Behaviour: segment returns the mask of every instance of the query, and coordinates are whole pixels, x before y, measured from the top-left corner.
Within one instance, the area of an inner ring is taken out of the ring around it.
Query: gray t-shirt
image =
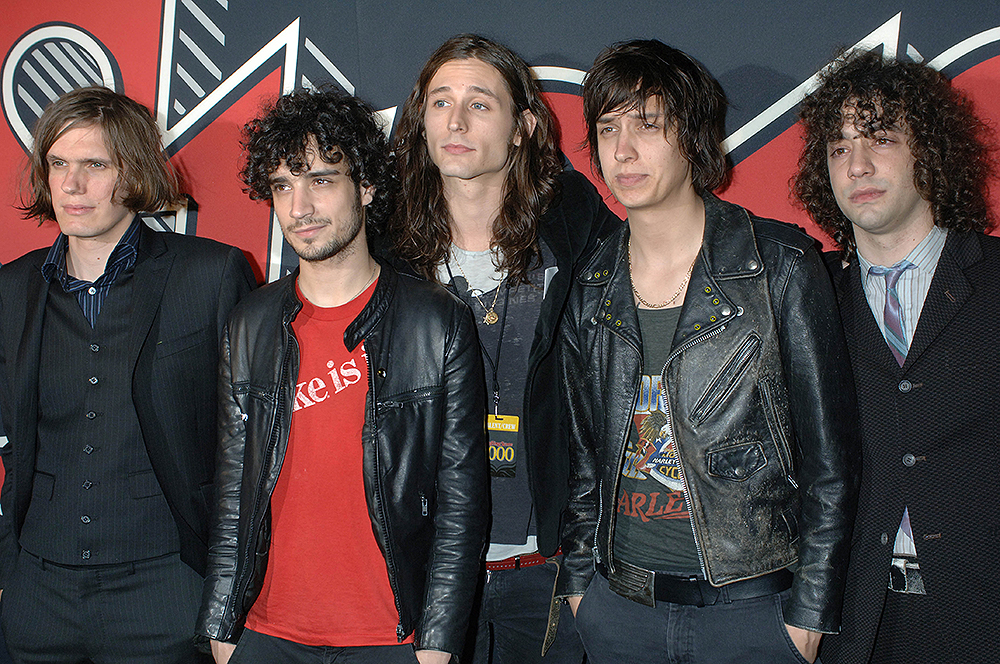
[[[448,264],[439,267],[438,278],[472,308],[477,324],[486,376],[489,415],[494,413],[494,393],[499,388],[499,403],[495,408],[502,416],[519,418],[516,431],[489,430],[492,507],[489,561],[537,551],[535,526],[525,456],[523,407],[528,369],[528,358],[547,285],[557,268],[551,253],[542,241],[541,246],[541,263],[528,272],[529,285],[519,284],[508,289],[504,274],[496,269],[493,251],[469,252],[453,246]],[[491,307],[498,319],[489,325],[483,320]]]
[[[689,515],[686,487],[674,444],[662,374],[680,315],[681,306],[657,310],[637,309],[643,348],[643,370],[639,392],[633,413],[634,426],[631,430],[621,474],[614,544],[617,558],[644,568],[684,576],[702,576]]]

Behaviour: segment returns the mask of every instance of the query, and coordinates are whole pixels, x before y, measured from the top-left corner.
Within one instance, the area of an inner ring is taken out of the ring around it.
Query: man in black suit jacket
[[[823,663],[968,662],[996,661],[1000,640],[996,627],[1000,517],[996,506],[1000,361],[995,333],[1000,323],[1000,240],[982,234],[993,226],[985,186],[993,170],[986,126],[973,114],[970,103],[942,74],[925,65],[884,59],[877,52],[843,56],[826,75],[821,87],[804,101],[801,113],[806,142],[795,184],[796,195],[820,226],[838,243],[841,252],[830,259],[856,381],[863,440],[863,472],[841,635],[823,640]]]
[[[240,250],[205,239],[151,231],[138,214],[176,201],[177,183],[163,157],[158,130],[147,108],[105,88],[84,88],[65,94],[48,107],[36,124],[29,173],[32,194],[24,216],[56,220],[61,232],[52,248],[35,250],[0,269],[0,408],[8,442],[3,449],[5,473],[0,524],[0,606],[6,642],[16,662],[196,662],[193,635],[205,564],[217,433],[215,381],[219,339],[230,309],[255,283],[250,267]]]

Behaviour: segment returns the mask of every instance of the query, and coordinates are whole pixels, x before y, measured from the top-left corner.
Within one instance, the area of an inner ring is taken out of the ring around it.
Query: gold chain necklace
[[[483,308],[485,312],[485,314],[482,322],[486,325],[492,325],[498,321],[499,317],[495,311],[495,307],[498,301],[499,291],[502,284],[503,280],[497,286],[493,303],[488,308],[477,293],[478,289],[472,288],[471,284],[457,256],[453,255],[455,262],[473,295]]]
[[[630,276],[630,283],[632,291],[639,303],[648,308],[653,309],[661,309],[673,304],[685,289],[693,273],[693,268],[697,258],[697,253],[684,279],[682,281],[677,290],[670,299],[658,304],[651,303],[642,298],[637,289],[632,278],[631,237],[628,246],[628,261]]]

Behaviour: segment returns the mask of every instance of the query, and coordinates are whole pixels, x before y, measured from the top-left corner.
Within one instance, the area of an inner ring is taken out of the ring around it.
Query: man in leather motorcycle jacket
[[[679,658],[699,662],[814,661],[821,633],[837,632],[855,503],[858,430],[852,379],[829,277],[811,239],[789,225],[757,218],[711,194],[725,179],[724,132],[725,97],[718,83],[691,57],[653,40],[613,45],[599,56],[583,87],[590,151],[608,186],[628,212],[628,224],[603,242],[578,274],[561,330],[560,357],[573,441],[568,523],[574,545],[567,555],[559,592],[578,608],[577,623],[591,662],[663,662]],[[638,631],[665,636],[639,645],[621,635]]]

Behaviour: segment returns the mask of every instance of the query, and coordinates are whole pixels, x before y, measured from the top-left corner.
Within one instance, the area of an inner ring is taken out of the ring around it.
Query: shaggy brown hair
[[[601,52],[586,76],[583,87],[584,115],[592,163],[597,172],[601,172],[597,141],[597,122],[605,114],[638,110],[644,121],[646,101],[654,97],[662,106],[665,134],[672,126],[676,127],[680,151],[691,165],[693,185],[699,194],[715,190],[725,183],[728,173],[728,164],[723,145],[725,134],[725,119],[728,102],[721,86],[703,65],[683,52],[656,40],[635,40],[613,44]]]
[[[828,145],[841,139],[846,108],[854,115],[856,129],[866,138],[885,130],[906,131],[909,136],[908,145],[914,160],[914,185],[919,194],[931,204],[935,224],[947,229],[985,231],[993,227],[994,223],[988,200],[988,185],[995,172],[992,162],[992,133],[987,125],[975,116],[971,101],[953,86],[945,75],[924,64],[885,59],[879,52],[842,55],[822,78],[821,87],[802,101],[800,113],[805,143],[799,159],[799,170],[792,183],[794,194],[800,205],[838,245],[846,261],[854,255],[856,246],[852,223],[840,210],[831,187],[828,165]]]
[[[407,262],[423,277],[437,282],[437,267],[447,260],[452,240],[451,218],[439,170],[431,160],[426,144],[423,121],[429,83],[440,67],[452,60],[476,59],[492,66],[499,72],[513,101],[514,128],[523,137],[520,146],[512,146],[511,165],[505,184],[499,216],[494,222],[491,247],[499,253],[499,269],[506,272],[511,284],[527,283],[527,271],[539,260],[538,221],[557,192],[557,177],[562,170],[557,126],[550,110],[543,100],[540,87],[527,64],[508,48],[478,35],[463,34],[451,38],[434,52],[423,68],[413,89],[402,109],[396,132],[396,148],[402,191],[401,213],[393,222],[390,238],[396,257]],[[537,122],[532,134],[523,115],[524,110],[531,111]]]
[[[163,154],[160,133],[148,108],[130,98],[104,87],[95,86],[76,89],[62,95],[47,107],[33,127],[33,147],[29,160],[27,178],[31,194],[22,198],[21,210],[25,219],[37,217],[39,221],[56,220],[48,181],[49,167],[46,157],[53,144],[70,129],[98,126],[102,129],[104,142],[118,171],[118,178],[112,196],[113,200],[132,212],[146,211],[151,212],[177,202],[180,197],[176,175]]]

